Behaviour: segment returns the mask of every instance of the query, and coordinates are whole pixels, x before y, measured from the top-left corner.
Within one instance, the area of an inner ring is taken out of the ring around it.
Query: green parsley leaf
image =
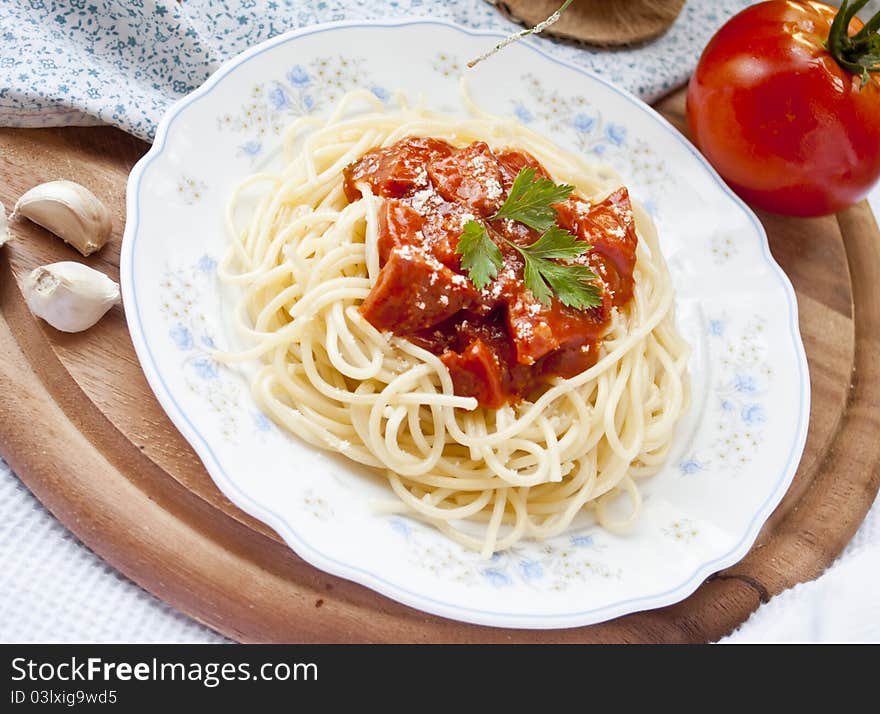
[[[541,277],[553,290],[562,304],[575,309],[582,310],[594,307],[600,306],[602,302],[600,289],[595,285],[585,281],[595,280],[597,276],[587,267],[582,265],[566,265],[542,260],[539,268]],[[540,300],[546,305],[550,301]]]
[[[588,251],[592,247],[585,242],[578,240],[574,235],[556,226],[549,228],[535,243],[528,246],[520,246],[510,241],[506,241],[523,256],[525,262],[524,281],[526,285],[540,302],[546,306],[551,306],[553,293],[566,306],[582,310],[601,305],[601,290],[595,285],[588,282],[597,279],[596,274],[585,265],[573,265],[555,262],[553,258],[572,259]]]
[[[540,259],[536,259],[529,257],[527,253],[522,253],[525,261],[524,276],[524,281],[527,287],[542,304],[549,307],[552,303],[552,292],[542,276],[542,267]]]
[[[573,259],[589,251],[592,247],[589,243],[577,239],[575,235],[557,225],[553,225],[543,233],[539,239],[527,248],[530,255],[535,257],[549,259]]]
[[[461,263],[475,286],[480,289],[486,286],[496,275],[503,262],[501,251],[489,236],[485,226],[480,222],[471,220],[466,223],[455,250],[462,258]]]
[[[569,185],[557,185],[552,181],[543,177],[535,180],[536,168],[526,167],[521,169],[514,181],[508,196],[501,208],[492,218],[497,219],[506,218],[520,222],[536,230],[545,231],[555,224],[557,212],[551,205],[566,200],[575,188]]]

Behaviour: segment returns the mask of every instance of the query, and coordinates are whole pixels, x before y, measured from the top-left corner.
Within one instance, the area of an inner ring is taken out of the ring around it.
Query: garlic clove
[[[113,227],[109,212],[102,202],[88,189],[72,181],[59,180],[41,184],[27,191],[15,205],[13,216],[21,215],[45,228],[78,250],[82,255],[87,256],[101,248],[109,238]]]
[[[79,332],[92,326],[112,307],[120,302],[120,293],[118,284],[102,273],[80,263],[65,261],[38,267],[25,277],[23,286],[25,299],[32,312],[60,331],[69,332]]]
[[[0,246],[4,245],[11,237],[9,233],[7,216],[5,208],[2,202],[0,202]]]

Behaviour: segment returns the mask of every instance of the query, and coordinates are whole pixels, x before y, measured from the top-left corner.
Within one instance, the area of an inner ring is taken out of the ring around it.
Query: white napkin
[[[84,642],[118,643],[133,642],[204,643],[225,642],[224,638],[167,605],[120,574],[85,546],[51,515],[15,476],[0,459],[0,643],[53,642],[67,643]]]
[[[739,628],[729,636],[720,640],[719,644],[758,643],[880,643],[880,510],[880,500],[874,505],[853,540],[838,560],[818,579],[798,585],[780,594],[761,607]],[[875,207],[880,209],[880,196]]]

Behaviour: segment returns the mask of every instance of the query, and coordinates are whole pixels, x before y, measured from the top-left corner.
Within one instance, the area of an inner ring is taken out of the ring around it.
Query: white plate
[[[678,431],[673,457],[664,471],[644,484],[645,510],[634,533],[617,537],[592,526],[545,543],[525,543],[486,562],[434,531],[405,518],[374,515],[367,502],[386,493],[383,485],[344,459],[322,453],[281,432],[254,405],[244,375],[213,362],[211,349],[227,341],[228,305],[221,296],[214,269],[226,246],[222,210],[233,184],[276,156],[281,128],[302,112],[325,112],[345,90],[364,85],[384,100],[398,87],[413,97],[424,91],[431,109],[462,113],[456,78],[465,61],[483,51],[498,35],[427,20],[384,23],[345,23],[312,27],[275,38],[233,59],[165,115],[152,148],[130,174],[121,273],[128,325],[144,371],[163,408],[201,458],[216,484],[236,505],[273,527],[301,557],[325,571],[357,581],[401,602],[443,616],[486,625],[537,628],[573,627],[675,602],[689,595],[708,575],[741,559],[791,482],[804,445],[809,414],[809,382],[791,284],[771,257],[762,226],[683,137],[647,105],[598,78],[553,58],[526,42],[509,48],[471,73],[470,92],[479,105],[497,114],[513,113],[567,149],[610,163],[655,216],[676,287],[680,328],[694,348],[691,370],[693,406]]]

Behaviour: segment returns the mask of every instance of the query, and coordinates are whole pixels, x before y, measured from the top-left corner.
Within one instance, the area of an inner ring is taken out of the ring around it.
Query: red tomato
[[[864,72],[865,84],[858,73],[844,68],[825,47],[837,9],[823,3],[773,0],[753,5],[731,19],[708,44],[691,79],[687,100],[687,112],[693,140],[729,185],[748,202],[760,208],[789,215],[810,216],[836,212],[861,200],[880,176],[880,76]],[[856,71],[853,60],[871,64],[870,50],[857,57],[858,48],[846,37],[843,14],[839,24],[846,51],[841,59]],[[856,17],[849,22],[848,34],[851,39],[864,25]]]

